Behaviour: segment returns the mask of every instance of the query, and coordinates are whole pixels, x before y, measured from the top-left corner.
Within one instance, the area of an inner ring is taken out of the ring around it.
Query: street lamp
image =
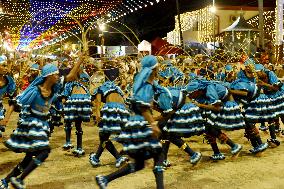
[[[102,24],[99,24],[99,28],[102,32],[106,30],[106,27],[104,23],[100,23]]]
[[[104,23],[98,22],[98,26],[100,31],[101,31],[101,34],[99,34],[99,37],[101,37],[101,55],[100,53],[101,59],[103,57],[104,53],[103,54],[104,40],[104,32],[106,29],[106,24]]]

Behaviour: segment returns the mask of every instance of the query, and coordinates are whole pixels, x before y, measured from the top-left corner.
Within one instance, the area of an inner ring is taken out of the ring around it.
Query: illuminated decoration
[[[198,38],[200,42],[208,42],[213,41],[214,29],[213,31],[214,23],[213,24],[214,17],[214,13],[212,13],[213,6],[208,6],[204,8],[199,10],[184,13],[180,15],[181,21],[181,28],[182,32],[187,31],[198,31]],[[172,44],[176,45],[180,45],[180,43],[178,20],[177,15],[175,18],[175,29],[167,34],[167,41]],[[218,29],[218,18],[215,18],[215,31],[217,27]]]
[[[162,2],[162,0],[54,0],[50,1],[34,0],[28,0],[14,1],[2,1],[2,12],[8,15],[4,16],[0,15],[0,21],[5,24],[3,27],[7,29],[9,28],[14,46],[18,48],[19,50],[27,46],[34,49],[43,47],[49,45],[51,45],[64,40],[72,36],[76,36],[82,33],[82,28],[92,27],[97,20],[103,18],[107,24],[140,9]]]
[[[198,31],[198,41],[202,43],[212,42],[214,41],[213,36],[213,19],[212,10],[214,10],[213,6],[208,6],[202,9],[185,13],[180,15],[181,17],[181,28],[182,32],[189,31]],[[269,40],[275,41],[275,11],[264,11],[264,28],[265,38]],[[180,45],[180,37],[177,16],[175,18],[175,29],[167,34],[167,41],[172,44],[176,45]],[[258,15],[246,21],[254,28],[258,28],[259,21]],[[225,35],[218,35],[218,33],[215,37],[215,41],[223,43]],[[239,32],[235,33],[237,39],[245,38],[246,36]],[[259,36],[252,32],[252,40],[254,40]],[[215,30],[218,26],[218,21],[216,16],[215,21]]]
[[[282,0],[276,0],[276,4],[275,15],[276,19],[275,24],[275,40],[276,48],[275,57],[277,61],[281,61],[282,64],[283,58],[283,9],[284,1]]]
[[[267,11],[263,13],[264,19],[264,28],[265,38],[271,40],[275,41],[275,32],[274,34],[275,28],[275,11]],[[259,24],[259,17],[258,15],[252,18],[247,21],[252,27],[257,28],[258,28]]]
[[[2,53],[4,52],[5,53],[14,51],[13,42],[12,44],[11,36],[8,30],[5,30],[0,36],[0,45]]]

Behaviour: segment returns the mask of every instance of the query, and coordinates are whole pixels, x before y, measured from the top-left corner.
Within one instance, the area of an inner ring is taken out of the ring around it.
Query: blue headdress
[[[229,65],[229,64],[225,66],[225,70],[226,72],[230,72],[234,70],[233,69],[232,65]]]
[[[198,76],[197,75],[196,73],[191,73],[193,72],[189,73],[189,75],[188,75],[190,80],[194,79]]]
[[[33,70],[39,70],[39,65],[35,63],[31,65],[30,69]]]
[[[46,64],[42,69],[41,75],[36,78],[21,94],[17,96],[17,102],[21,105],[29,105],[34,97],[34,95],[36,95],[35,91],[37,91],[36,88],[36,87],[44,82],[45,78],[51,75],[60,73],[59,72],[58,67],[52,64]],[[53,91],[57,93],[60,89],[60,84],[56,84],[53,88]]]
[[[7,57],[5,55],[1,55],[0,58],[0,64],[2,64],[6,62],[7,61]]]
[[[255,61],[251,58],[247,59],[244,63],[245,66],[249,66],[247,65],[251,64],[255,65]]]
[[[194,80],[190,82],[189,83],[186,88],[185,91],[188,93],[192,93],[196,91],[205,89],[208,84],[209,83],[211,82],[204,80],[200,79],[198,80]]]
[[[256,72],[260,71],[264,71],[265,69],[265,67],[261,64],[255,64],[255,70]]]
[[[139,72],[135,78],[134,84],[133,87],[133,91],[134,95],[138,92],[141,87],[146,83],[150,76],[154,68],[158,66],[158,61],[156,57],[152,55],[146,55],[141,61],[142,66],[142,70]]]
[[[154,101],[158,104],[159,108],[163,110],[164,113],[167,113],[173,110],[172,108],[173,104],[172,97],[171,93],[168,88],[160,86],[161,85],[156,84],[155,87],[155,96]]]

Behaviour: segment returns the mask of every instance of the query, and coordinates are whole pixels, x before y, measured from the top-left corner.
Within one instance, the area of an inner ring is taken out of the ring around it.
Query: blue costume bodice
[[[259,89],[256,84],[256,83],[250,81],[246,79],[239,79],[235,80],[235,81],[231,83],[230,88],[234,90],[240,90],[248,92],[248,98],[251,99],[256,97],[256,95],[257,97],[259,93]]]
[[[52,93],[50,97],[47,98],[43,97],[38,86],[33,86],[33,89],[31,90],[23,96],[20,93],[20,95],[16,97],[17,103],[22,107],[22,111],[26,112],[29,111],[38,116],[46,116],[49,112],[50,107],[53,102],[57,97],[57,95],[56,93]]]
[[[114,82],[108,81],[104,83],[99,87],[94,90],[93,95],[94,97],[97,94],[101,94],[102,96],[102,101],[105,102],[105,98],[111,93],[117,93],[122,96],[124,96],[124,94],[122,90],[121,90],[119,86],[117,86]]]
[[[153,100],[154,94],[154,86],[149,83],[146,82],[143,86],[139,88],[139,90],[134,93],[132,100],[132,102],[143,106],[146,106],[150,107]]]
[[[206,103],[210,104],[214,104],[219,103],[224,99],[227,97],[228,93],[228,89],[224,86],[220,84],[214,83],[216,84],[211,84],[206,87],[205,91],[205,95],[204,100],[205,98]]]
[[[203,103],[210,104],[214,104],[219,103],[227,97],[229,91],[228,90],[224,82],[222,85],[222,82],[210,81],[200,80],[199,82],[203,83],[199,86],[203,87],[199,89],[202,90],[203,90],[205,94],[205,96],[201,96],[196,99],[198,102]]]
[[[282,87],[283,84],[282,83],[278,78],[274,72],[269,70],[265,70],[265,72],[267,75],[268,79],[268,83],[271,85],[276,85],[280,87]],[[265,94],[271,94],[275,92],[269,90],[267,87],[263,87],[263,90]]]
[[[76,86],[80,87],[84,89],[88,96],[90,96],[90,93],[87,87],[84,86],[84,85],[77,81],[70,81],[72,82],[67,82],[64,87],[62,94],[62,96],[67,97],[71,96],[72,95],[72,91],[75,86]]]
[[[179,108],[183,101],[184,101],[185,97],[186,97],[182,91],[182,88],[178,87],[170,87],[169,90],[172,97],[173,108],[175,109]]]
[[[31,107],[30,105],[32,111],[35,110],[42,113],[47,114],[48,114],[49,110],[51,106],[51,105],[56,98],[56,95],[54,95],[48,98],[43,97],[41,93],[40,94],[40,90],[38,87],[37,93],[31,103]]]

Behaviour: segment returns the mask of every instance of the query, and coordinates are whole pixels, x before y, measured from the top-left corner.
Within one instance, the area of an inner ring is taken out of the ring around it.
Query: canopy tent
[[[158,37],[156,39],[151,42],[152,46],[152,54],[156,55],[160,55],[177,54],[182,54],[183,52],[183,50],[173,45],[172,45],[165,40],[162,39]]]
[[[235,22],[230,25],[230,26],[223,30],[223,32],[227,32],[240,31],[261,31],[258,29],[254,28],[249,24],[247,22],[244,17],[243,13],[242,12],[238,18],[237,18]]]
[[[151,43],[145,40],[144,40],[139,44],[138,45],[138,50],[139,52],[143,52],[148,51],[150,55],[152,50]]]
[[[248,24],[244,17],[243,13],[240,14],[240,15],[234,23],[225,29],[223,30],[222,35],[224,35],[224,47],[226,48],[233,53],[237,51],[244,50],[249,54],[253,51],[256,50],[256,43],[255,45],[257,35],[260,30],[251,26],[252,25]]]

